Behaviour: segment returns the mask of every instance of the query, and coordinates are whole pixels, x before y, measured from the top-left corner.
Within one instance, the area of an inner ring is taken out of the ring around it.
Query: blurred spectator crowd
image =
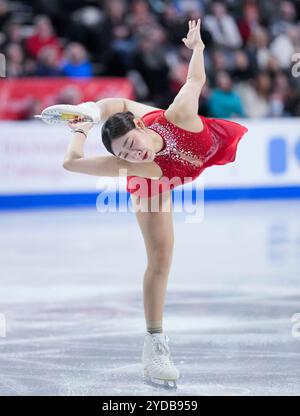
[[[300,116],[300,64],[296,70],[300,57],[300,0],[234,0],[220,1],[198,0],[36,0],[10,1],[0,0],[0,52],[6,56],[6,77],[91,77],[98,76],[127,77],[134,83],[137,100],[164,108],[170,104],[185,81],[191,52],[181,41],[187,32],[189,19],[202,19],[201,34],[206,47],[204,52],[207,80],[199,101],[199,113],[207,116],[224,118],[233,116],[254,117]]]

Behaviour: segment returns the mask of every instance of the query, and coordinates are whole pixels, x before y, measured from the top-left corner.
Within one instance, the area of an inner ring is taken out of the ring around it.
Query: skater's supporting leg
[[[136,211],[136,217],[143,235],[147,252],[148,264],[144,276],[143,288],[144,296],[144,307],[147,330],[149,333],[162,332],[162,325],[164,304],[168,278],[171,265],[174,242],[172,211],[171,207],[172,201],[171,194],[169,193],[160,199],[159,212],[151,212],[150,208],[147,212]],[[150,204],[150,199],[144,202]]]

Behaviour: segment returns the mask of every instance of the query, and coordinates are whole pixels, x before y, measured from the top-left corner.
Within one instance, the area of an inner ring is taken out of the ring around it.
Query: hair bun
[[[128,111],[124,113],[129,116],[134,117],[134,115],[131,111]]]

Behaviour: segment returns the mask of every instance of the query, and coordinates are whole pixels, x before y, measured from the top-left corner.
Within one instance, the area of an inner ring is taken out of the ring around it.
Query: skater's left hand
[[[191,20],[187,23],[189,23],[189,30],[187,35],[186,38],[181,39],[188,48],[193,50],[196,46],[200,46],[203,50],[205,47],[201,37],[200,30],[201,19],[198,19],[197,23],[196,24],[196,20]]]
[[[87,122],[82,121],[82,119],[78,118],[68,122],[68,126],[73,130],[80,129],[82,129],[86,135],[93,126],[93,123]]]

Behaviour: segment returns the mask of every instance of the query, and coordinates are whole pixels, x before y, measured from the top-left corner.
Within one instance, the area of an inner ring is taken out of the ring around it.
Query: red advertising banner
[[[46,107],[55,104],[78,104],[85,101],[96,101],[108,97],[118,97],[134,99],[134,89],[132,84],[127,78],[116,78],[100,77],[91,79],[59,78],[30,78],[4,79],[0,80],[0,119],[5,120],[24,120],[31,119],[34,114],[38,114]]]

